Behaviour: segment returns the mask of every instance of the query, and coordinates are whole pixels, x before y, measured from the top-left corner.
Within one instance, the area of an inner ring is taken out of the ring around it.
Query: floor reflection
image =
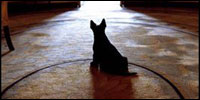
[[[114,76],[106,73],[100,72],[97,68],[91,67],[90,67],[90,72],[92,76],[92,82],[94,91],[93,96],[94,99],[134,99],[134,88],[133,90],[132,85],[134,85],[131,81],[132,78],[135,78],[133,77]]]

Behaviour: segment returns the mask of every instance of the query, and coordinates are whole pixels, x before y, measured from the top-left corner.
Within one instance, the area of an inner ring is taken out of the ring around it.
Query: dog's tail
[[[124,73],[118,73],[118,75],[125,76],[133,76],[137,75],[137,72],[126,72]]]

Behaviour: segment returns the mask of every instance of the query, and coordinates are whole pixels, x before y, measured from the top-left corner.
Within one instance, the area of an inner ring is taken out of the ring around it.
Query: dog
[[[122,56],[116,48],[111,43],[107,37],[105,33],[106,23],[105,19],[103,19],[100,25],[96,25],[91,19],[90,23],[90,27],[93,32],[94,36],[93,53],[93,60],[90,64],[91,67],[100,67],[100,70],[106,72],[113,74],[122,75],[134,75],[138,74],[136,72],[130,73],[129,74],[128,67],[128,60],[127,58]]]

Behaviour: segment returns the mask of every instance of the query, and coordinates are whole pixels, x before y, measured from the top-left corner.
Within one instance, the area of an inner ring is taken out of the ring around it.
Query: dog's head
[[[96,25],[91,19],[90,24],[90,28],[93,30],[94,34],[98,34],[96,35],[105,33],[106,23],[105,19],[103,19],[100,25]]]

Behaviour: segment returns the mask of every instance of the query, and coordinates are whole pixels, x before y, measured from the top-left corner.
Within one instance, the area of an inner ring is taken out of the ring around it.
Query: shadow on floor
[[[49,20],[53,18],[62,14],[67,13],[71,11],[76,11],[78,8],[57,7],[53,8],[49,8],[49,7],[45,9],[42,9],[44,8],[46,7],[41,8],[41,9],[39,8],[36,10],[29,9],[25,11],[18,11],[14,13],[13,12],[9,12],[9,17],[10,19],[9,24],[10,22],[10,27],[11,35],[13,35],[21,33],[29,29],[30,28],[36,27],[40,25],[43,25],[48,23],[48,19]],[[1,37],[4,38],[4,36]]]
[[[169,25],[177,27],[181,29],[185,29],[192,32],[195,32],[195,34],[198,34],[198,9],[194,7],[195,8],[188,8],[172,7],[127,7],[123,9],[126,9],[134,12],[138,12],[151,17],[159,20],[159,21],[167,23]],[[140,20],[145,20],[147,19],[137,18]],[[191,16],[186,16],[189,15]]]

